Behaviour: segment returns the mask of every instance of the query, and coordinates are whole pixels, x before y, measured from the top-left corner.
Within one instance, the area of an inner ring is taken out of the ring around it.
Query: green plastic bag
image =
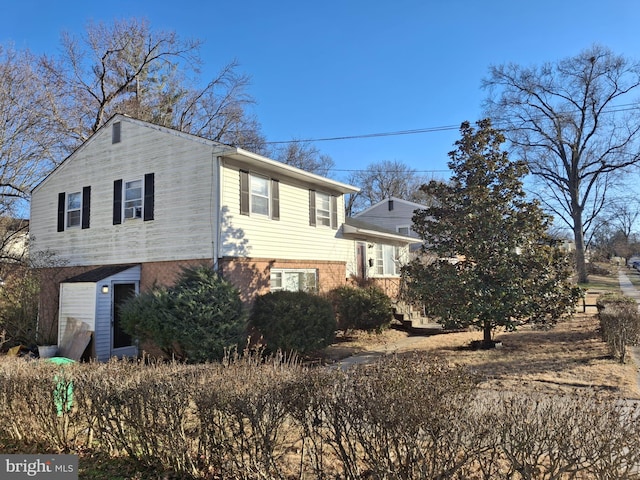
[[[72,408],[73,398],[73,382],[65,379],[55,374],[54,378],[55,386],[53,394],[53,398],[57,413],[58,416],[61,416]],[[46,360],[60,366],[63,366],[71,363],[75,363],[75,361],[71,359],[63,357],[53,357]]]

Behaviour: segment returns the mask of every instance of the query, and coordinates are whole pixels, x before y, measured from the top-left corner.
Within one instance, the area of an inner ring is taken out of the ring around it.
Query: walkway
[[[625,272],[621,267],[618,272],[619,285],[623,295],[632,298],[634,298],[639,305],[639,311],[640,309],[640,291],[634,286]],[[640,346],[629,346],[628,351],[636,367],[640,366]],[[640,369],[638,369],[638,374],[637,381],[640,390]]]
[[[625,272],[621,267],[618,273],[620,287],[622,294],[628,297],[633,298],[640,304],[640,291],[634,286]]]

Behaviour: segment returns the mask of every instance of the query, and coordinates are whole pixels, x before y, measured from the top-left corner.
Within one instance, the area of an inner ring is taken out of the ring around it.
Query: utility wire
[[[386,132],[382,132],[356,135],[350,135],[331,137],[303,139],[295,139],[284,141],[266,141],[265,144],[272,145],[280,144],[307,143],[331,141],[359,139],[418,134],[431,133],[443,131],[458,130],[461,125],[445,125],[441,126]],[[612,106],[601,113],[616,113],[640,109],[640,104],[631,103]],[[501,130],[500,124],[505,125],[506,121],[499,119],[494,119],[494,127]],[[566,112],[558,111],[557,115],[569,114],[572,112]],[[539,118],[545,118],[544,114],[536,117]]]

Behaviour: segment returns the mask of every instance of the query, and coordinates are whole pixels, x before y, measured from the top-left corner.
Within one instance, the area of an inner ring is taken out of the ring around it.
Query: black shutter
[[[114,181],[113,202],[113,223],[114,225],[122,223],[122,190],[123,180],[119,179]]]
[[[316,194],[315,190],[309,190],[309,223],[312,227],[316,225]]]
[[[91,191],[91,187],[87,186],[82,188],[82,200],[81,223],[81,229],[88,229],[90,226],[90,211]]]
[[[279,215],[280,210],[279,209],[279,181],[272,178],[271,183],[271,218],[275,220],[279,220],[280,216]]]
[[[337,218],[337,197],[333,195],[330,197],[331,201],[330,205],[331,213],[331,221],[330,219],[331,224],[331,228],[336,229],[337,229],[338,225],[336,224],[338,223]]]
[[[154,220],[154,173],[150,173],[144,175],[144,205],[143,220],[145,221]]]
[[[249,172],[240,169],[240,214],[245,215],[249,215]]]
[[[57,231],[60,232],[64,231],[65,227],[65,208],[66,196],[64,192],[60,192],[58,196],[58,200],[57,223]]]

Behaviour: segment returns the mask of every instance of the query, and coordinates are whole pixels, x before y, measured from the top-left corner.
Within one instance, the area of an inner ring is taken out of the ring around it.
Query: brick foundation
[[[268,293],[270,286],[270,268],[305,269],[316,269],[318,273],[318,285],[320,294],[346,284],[346,264],[341,262],[302,260],[283,260],[252,258],[225,258],[220,260],[219,268],[224,278],[230,281],[239,289],[243,302],[251,304],[257,295]],[[41,290],[39,308],[39,322],[45,328],[57,331],[60,283],[73,277],[99,267],[99,265],[92,266],[47,268],[40,270]],[[184,267],[191,267],[199,265],[212,265],[211,259],[141,263],[140,291],[148,291],[153,285],[168,286],[173,285]]]

